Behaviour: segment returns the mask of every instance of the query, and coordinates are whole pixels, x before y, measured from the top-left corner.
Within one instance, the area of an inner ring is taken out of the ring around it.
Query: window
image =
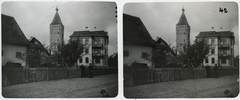
[[[146,52],[142,52],[142,58],[147,58],[147,53]]]
[[[205,63],[208,63],[208,58],[206,58],[205,61]]]
[[[83,43],[83,39],[81,37],[79,40],[82,45]]]
[[[216,63],[215,62],[215,58],[212,58],[212,64]]]
[[[59,42],[59,39],[56,40]]]
[[[87,37],[85,40],[85,44],[89,44],[89,39]]]
[[[87,63],[89,63],[89,58],[87,56],[85,59],[86,64]]]
[[[89,49],[87,49],[89,48],[85,49],[85,53],[88,54],[89,53]]]
[[[211,44],[215,44],[215,39],[211,39]]]
[[[129,51],[124,51],[124,57],[128,57],[129,55]]]
[[[100,58],[98,56],[96,59],[96,63],[99,64],[100,62]]]
[[[213,49],[215,48],[211,49],[211,54],[215,54],[215,49]]]
[[[79,63],[82,63],[82,58],[79,58]]]
[[[225,48],[223,51],[223,54],[227,54],[227,50]]]
[[[94,53],[97,54],[101,54],[101,49],[94,49]]]
[[[22,53],[20,52],[16,52],[16,58],[21,58]]]
[[[101,38],[100,37],[96,37],[94,41],[95,41],[95,44],[101,44]]]
[[[204,39],[204,43],[207,44],[209,44],[209,40],[208,39]]]
[[[222,58],[221,61],[222,64],[226,64],[226,60],[228,60],[226,58]]]

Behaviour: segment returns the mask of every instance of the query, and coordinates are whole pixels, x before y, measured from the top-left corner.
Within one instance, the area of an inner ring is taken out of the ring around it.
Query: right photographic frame
[[[238,4],[235,2],[141,2],[126,3],[123,8],[123,74],[124,96],[127,98],[234,98],[238,96],[239,92],[239,23]]]

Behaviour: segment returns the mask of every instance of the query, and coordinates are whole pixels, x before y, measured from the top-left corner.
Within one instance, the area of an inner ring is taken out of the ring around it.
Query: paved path
[[[206,78],[200,79],[186,80],[178,81],[166,82],[158,83],[143,85],[128,87],[124,88],[124,94],[126,98],[208,98],[225,97],[224,92],[226,89],[231,90],[229,91],[233,93],[233,95],[237,96],[239,92],[239,83],[237,80],[239,77],[239,75],[234,75],[230,76],[223,76],[219,78]]]
[[[2,89],[2,93],[3,97],[12,98],[90,98],[95,98],[102,97],[100,93],[101,89],[106,89],[106,90],[112,98],[113,97],[117,96],[118,88],[118,78],[117,74],[113,74],[109,75],[97,76],[93,78],[80,78],[66,79],[51,81],[46,81],[31,83],[21,84],[3,87]]]

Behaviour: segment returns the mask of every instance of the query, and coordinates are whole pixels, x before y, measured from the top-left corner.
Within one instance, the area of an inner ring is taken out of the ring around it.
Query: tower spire
[[[184,13],[185,9],[184,11],[184,6],[183,6],[182,10]]]
[[[59,10],[57,5],[56,9],[57,13]]]

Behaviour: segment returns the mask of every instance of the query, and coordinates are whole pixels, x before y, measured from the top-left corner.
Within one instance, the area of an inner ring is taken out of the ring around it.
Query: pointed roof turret
[[[56,11],[56,13],[51,24],[49,25],[62,24],[63,25],[59,15],[58,12],[59,10],[57,6]]]
[[[182,10],[182,14],[180,18],[178,23],[176,24],[179,25],[188,25],[189,26],[186,16],[185,17],[184,11],[185,11],[183,7]]]

